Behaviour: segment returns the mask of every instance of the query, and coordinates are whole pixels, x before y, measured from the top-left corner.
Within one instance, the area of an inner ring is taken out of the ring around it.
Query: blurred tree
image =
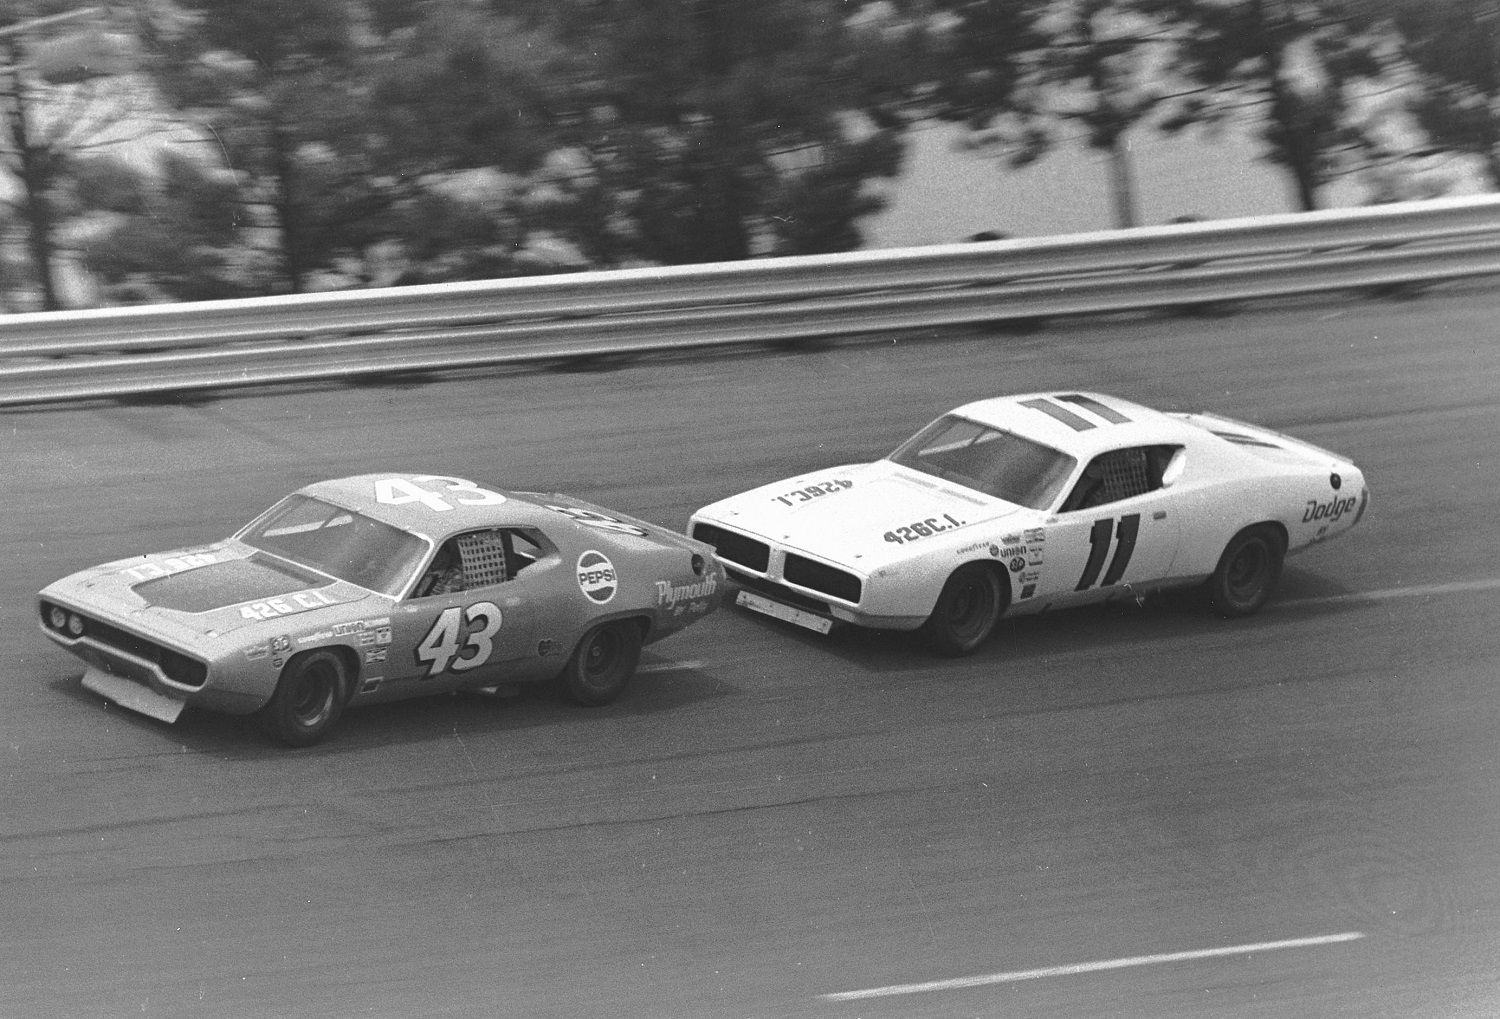
[[[1372,0],[1372,14],[1389,17],[1400,35],[1403,53],[1419,73],[1418,90],[1410,107],[1436,146],[1478,157],[1490,188],[1500,190],[1500,7],[1492,0]]]
[[[25,295],[36,292],[45,311],[61,308],[58,276],[63,244],[59,235],[63,227],[83,211],[71,185],[73,164],[84,149],[123,139],[122,125],[132,114],[127,94],[110,93],[108,82],[131,70],[132,53],[119,35],[103,30],[100,10],[57,0],[10,0],[0,10],[0,171],[16,184],[15,196],[0,198],[5,221],[24,236],[25,262],[1,255],[5,270],[0,279],[0,297],[25,303]]]
[[[165,300],[202,300],[255,295],[266,267],[245,263],[258,255],[240,242],[235,224],[236,182],[231,174],[169,148],[160,154],[158,167],[146,167],[102,156],[88,161],[78,168],[78,183],[105,221],[80,244],[84,266],[100,281],[107,303],[138,303]]]
[[[1258,110],[1263,121],[1261,136],[1266,145],[1266,159],[1290,173],[1300,209],[1317,209],[1320,190],[1367,146],[1350,111],[1350,90],[1358,81],[1375,79],[1383,70],[1377,51],[1380,39],[1371,33],[1365,0],[1137,0],[1144,10],[1171,23],[1179,40],[1170,72],[1198,88],[1179,98],[1164,128],[1177,131],[1194,124],[1220,124],[1248,109]]]
[[[901,150],[891,82],[870,71],[880,64],[876,53],[898,53],[900,44],[854,29],[846,20],[846,4],[826,0],[559,0],[550,13],[550,29],[567,53],[551,108],[561,150],[544,182],[533,191],[533,210],[549,228],[572,243],[591,263],[604,266],[636,261],[672,264],[736,260],[759,255],[845,250],[859,245],[858,220],[882,204],[865,186],[868,180],[897,173]]]
[[[1136,226],[1137,218],[1127,133],[1148,117],[1160,99],[1150,58],[1171,41],[1159,25],[1133,0],[937,0],[942,19],[931,21],[938,77],[933,96],[935,116],[964,123],[970,129],[970,146],[1003,149],[1012,168],[1027,165],[1060,144],[1070,125],[1082,125],[1087,145],[1108,154],[1115,226]]]
[[[178,0],[166,15],[145,22],[154,76],[167,100],[198,126],[238,181],[235,221],[242,243],[271,257],[244,263],[268,266],[258,288],[263,292],[301,292],[329,273],[340,282],[374,282],[372,264],[389,245],[432,248],[431,234],[412,239],[410,206],[433,203],[432,190],[448,186],[454,173],[472,167],[523,169],[536,163],[546,149],[530,109],[542,93],[532,86],[541,65],[528,44],[479,5],[463,0],[335,0]],[[452,240],[457,247],[474,241],[467,235]]]

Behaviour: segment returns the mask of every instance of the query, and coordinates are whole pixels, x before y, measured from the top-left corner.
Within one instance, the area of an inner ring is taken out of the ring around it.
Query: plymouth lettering
[[[667,581],[659,580],[655,582],[658,606],[672,608],[680,602],[708,597],[716,591],[716,578],[710,577],[699,583],[687,585],[674,585]]]

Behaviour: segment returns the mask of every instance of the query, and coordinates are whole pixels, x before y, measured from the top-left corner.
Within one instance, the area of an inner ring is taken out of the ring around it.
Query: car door
[[[430,692],[497,683],[506,679],[507,666],[534,655],[537,584],[524,573],[516,574],[514,552],[506,562],[512,536],[503,529],[488,529],[455,536],[442,543],[410,596],[398,606],[392,617],[393,637],[386,666],[388,681],[406,680],[430,687]]]
[[[1179,546],[1181,530],[1172,489],[1162,487],[1162,476],[1179,447],[1133,447],[1106,452],[1091,460],[1057,513],[1047,521],[1045,539],[1047,589],[1037,594],[1056,606],[1106,599],[1168,577]]]

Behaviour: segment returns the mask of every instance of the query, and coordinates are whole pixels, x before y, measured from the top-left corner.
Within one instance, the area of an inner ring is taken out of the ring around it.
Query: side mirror
[[[1170,487],[1180,478],[1185,468],[1186,462],[1185,449],[1178,448],[1163,471],[1161,484],[1162,488]]]

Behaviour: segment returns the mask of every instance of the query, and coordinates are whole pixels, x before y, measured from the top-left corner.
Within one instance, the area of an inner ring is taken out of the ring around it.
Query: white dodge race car
[[[826,633],[835,620],[875,628],[921,631],[933,649],[952,656],[970,654],[986,640],[999,618],[1143,594],[1157,588],[1203,584],[1215,609],[1227,616],[1249,615],[1265,604],[1279,578],[1284,557],[1346,531],[1361,519],[1370,500],[1362,472],[1346,458],[1289,436],[1209,413],[1165,413],[1099,393],[1048,392],[989,399],[961,406],[930,424],[880,462],[827,469],[748,491],[701,508],[690,519],[691,536],[715,547],[731,578],[739,583],[738,605]]]

